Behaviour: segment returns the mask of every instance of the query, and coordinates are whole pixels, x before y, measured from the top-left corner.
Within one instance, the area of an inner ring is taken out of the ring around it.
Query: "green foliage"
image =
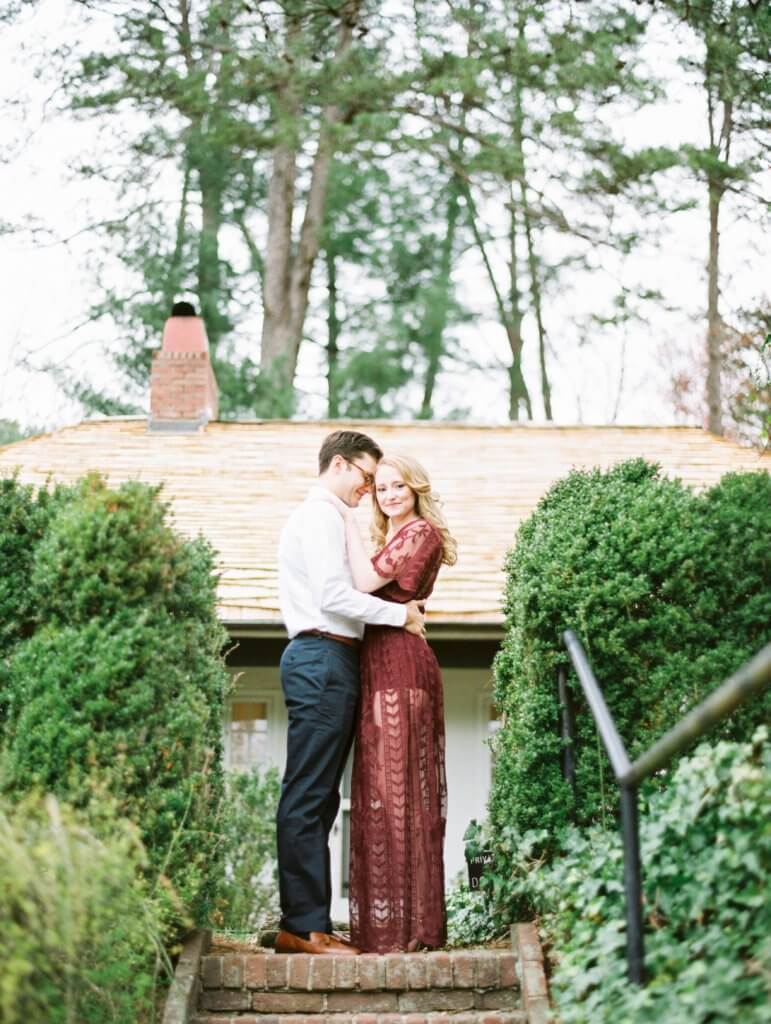
[[[74,163],[75,174],[112,190],[112,215],[93,218],[91,260],[99,297],[84,318],[112,333],[115,393],[104,394],[76,370],[58,374],[65,390],[88,408],[114,411],[140,405],[151,356],[173,299],[191,297],[204,318],[220,388],[222,417],[291,415],[294,395],[274,394],[270,374],[258,368],[253,348],[255,296],[283,321],[279,344],[292,372],[297,337],[267,288],[287,234],[290,251],[323,253],[327,266],[326,290],[317,265],[286,267],[287,309],[310,308],[302,341],[321,346],[339,328],[342,343],[326,345],[331,415],[432,415],[439,408],[437,383],[447,365],[463,372],[469,358],[450,332],[467,317],[452,276],[469,243],[469,208],[458,192],[461,179],[473,190],[486,221],[474,226],[493,257],[508,234],[512,273],[476,303],[476,313],[488,319],[494,308],[505,330],[535,313],[542,350],[547,292],[562,293],[579,265],[597,275],[594,257],[598,243],[622,251],[630,235],[616,230],[622,198],[661,208],[661,191],[650,182],[676,158],[660,147],[632,150],[617,137],[613,113],[650,100],[656,92],[638,58],[649,20],[633,4],[612,0],[582,5],[486,0],[445,5],[421,1],[384,12],[380,5],[274,5],[269,10],[232,0],[205,0],[171,21],[157,2],[138,0],[133,6],[81,4],[69,37],[48,39],[47,73],[71,116],[99,130],[103,145]],[[310,189],[315,154],[335,157],[327,184]],[[340,51],[342,21],[354,29],[350,47]],[[506,373],[491,351],[485,369]],[[306,393],[314,405],[321,397],[315,388]]]
[[[275,824],[280,787],[277,769],[272,766],[265,770],[256,767],[247,772],[229,774],[226,780],[225,800],[218,825],[221,842],[220,856],[224,863],[224,872],[218,885],[216,921],[219,929],[237,932],[256,932],[271,919],[278,916],[278,902]]]
[[[477,890],[472,891],[464,875],[457,876],[447,896],[448,945],[471,945],[483,943],[503,937],[508,931],[512,922],[531,920],[535,913],[533,875],[542,868],[547,859],[545,852],[548,835],[544,830],[521,832],[511,824],[501,829],[491,829],[489,821],[481,825],[473,820],[464,834],[467,856],[475,857],[485,853],[493,853],[492,863],[487,865]]]
[[[449,274],[459,247],[456,240],[457,192],[451,179],[438,184],[434,167],[426,172],[412,162],[410,189],[405,191],[399,170],[401,159],[395,151],[389,161],[370,163],[370,152],[365,163],[359,154],[337,156],[330,175],[322,239],[327,281],[327,319],[328,413],[329,417],[384,418],[416,412],[417,387],[424,391],[420,417],[429,416],[435,381],[441,362],[450,354],[449,330],[466,315],[453,292]],[[366,274],[374,286],[364,289],[345,288],[352,275]]]
[[[35,549],[42,537],[50,515],[50,494],[42,491],[36,494],[31,486],[20,484],[16,476],[0,479],[0,658],[4,657],[16,641],[30,629],[33,610],[29,579]]]
[[[698,670],[706,681],[720,682],[756,653],[768,642],[771,631],[771,549],[768,543],[771,527],[771,475],[762,471],[755,473],[729,473],[699,499],[700,529],[693,539],[698,551],[698,564],[702,577],[702,600],[694,611],[713,627],[698,659]],[[739,739],[748,739],[757,723],[771,721],[771,697],[755,701],[738,710],[720,729],[723,736]]]
[[[3,923],[3,968],[0,978],[0,1019],[6,1024],[25,1024],[32,1021],[59,1024],[140,1024],[154,1020],[153,1010],[162,959],[159,915],[142,882],[143,850],[135,829],[103,807],[99,810],[99,838],[89,823],[49,796],[44,803],[30,797],[17,806],[0,805],[0,919]]]
[[[37,551],[32,571],[32,590],[40,622],[81,627],[97,618],[106,621],[123,612],[167,613],[171,618],[184,616],[212,628],[216,621],[213,610],[215,583],[211,549],[202,541],[185,543],[167,522],[169,506],[159,500],[160,489],[130,481],[111,491],[100,477],[92,475],[80,482],[75,500],[55,517]]]
[[[582,1024],[589,1021],[683,1024],[734,1024],[766,1024],[771,996],[771,749],[766,729],[760,729],[751,743],[704,745],[678,767],[667,790],[654,794],[644,811],[641,840],[646,924],[646,960],[651,982],[642,990],[628,984],[626,977],[622,856],[617,833],[570,831],[563,853],[547,870],[531,875],[533,898],[545,915],[543,922],[559,955],[552,976],[552,989],[563,1024]]]
[[[451,947],[481,944],[497,937],[498,933],[492,925],[488,902],[483,893],[477,890],[471,890],[465,877],[459,876],[446,895],[447,933],[447,945]]]
[[[212,552],[203,541],[188,542],[172,530],[156,489],[130,482],[113,491],[94,476],[79,485],[72,500],[61,506],[35,550],[30,573],[30,598],[40,624],[33,635],[15,647],[8,675],[8,716],[2,782],[6,791],[22,795],[33,785],[84,808],[96,792],[105,788],[117,802],[119,813],[137,823],[148,853],[149,870],[167,894],[167,915],[178,924],[203,918],[211,904],[217,861],[216,814],[222,798],[221,731],[226,675],[220,654],[225,636],[216,618]]]
[[[0,734],[7,714],[9,658],[16,643],[33,631],[36,614],[35,601],[30,579],[35,552],[53,515],[69,498],[69,490],[60,486],[53,491],[40,490],[36,493],[31,486],[20,484],[16,476],[0,479]]]
[[[771,444],[771,307],[764,305],[759,308],[740,311],[737,320],[737,326],[725,332],[723,389],[725,397],[729,436],[765,449]]]
[[[766,473],[729,476],[705,495],[696,497],[680,483],[662,478],[656,467],[636,459],[607,471],[574,472],[553,487],[521,528],[507,562],[506,610],[508,634],[496,662],[496,701],[506,720],[496,740],[496,770],[490,808],[495,828],[545,828],[551,835],[573,817],[580,824],[602,819],[616,808],[616,786],[576,679],[569,677],[577,712],[577,801],[561,776],[556,669],[568,660],[559,636],[569,627],[579,635],[633,759],[764,643],[771,614],[769,551],[763,539],[771,535],[771,481]],[[723,735],[742,738],[769,715],[770,699],[755,702],[720,728]]]
[[[522,831],[512,824],[496,830],[492,828],[489,821],[481,826],[474,823],[467,832],[469,852],[474,855],[485,849],[493,854],[492,864],[487,867],[480,882],[479,899],[484,908],[484,917],[479,909],[475,919],[480,929],[477,941],[504,934],[512,922],[530,920],[542,909],[536,898],[538,874],[558,845],[545,829]]]
[[[32,427],[23,428],[15,421],[4,419],[0,419],[0,446],[10,444],[41,432],[37,429]]]
[[[702,744],[691,756],[682,760],[664,790],[652,792],[639,811],[648,984],[644,989],[629,984],[627,977],[622,847],[618,829],[565,827],[556,837],[545,830],[478,829],[473,842],[494,851],[494,864],[483,878],[473,912],[470,941],[483,941],[500,933],[510,922],[536,917],[552,951],[551,989],[562,1024],[655,1024],[767,1023],[771,983],[771,748],[766,727],[760,727],[749,742]]]

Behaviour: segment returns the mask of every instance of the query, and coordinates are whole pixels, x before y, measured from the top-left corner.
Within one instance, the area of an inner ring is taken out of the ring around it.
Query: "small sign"
[[[491,850],[484,850],[472,857],[466,849],[466,856],[469,880],[469,885],[472,890],[478,890],[481,878],[487,865],[491,864],[493,860],[493,854]]]

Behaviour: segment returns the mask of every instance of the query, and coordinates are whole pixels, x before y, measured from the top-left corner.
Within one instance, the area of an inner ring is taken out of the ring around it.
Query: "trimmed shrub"
[[[216,624],[212,551],[205,541],[186,542],[169,524],[169,504],[160,500],[160,488],[127,481],[116,490],[109,489],[101,477],[91,474],[76,486],[73,499],[54,517],[34,554],[31,591],[40,623],[79,625],[97,619],[108,621],[125,612],[165,612],[168,616]]]
[[[179,925],[203,919],[211,904],[217,872],[216,818],[223,794],[221,731],[227,677],[221,655],[225,635],[216,618],[212,552],[203,541],[187,542],[167,524],[168,507],[158,500],[158,489],[131,482],[113,491],[93,476],[79,485],[72,500],[58,511],[34,552],[31,593],[41,625],[32,637],[17,646],[9,670],[9,708],[2,778],[5,791],[20,795],[35,786],[84,808],[95,789],[106,789],[117,802],[119,811],[139,826],[152,871],[168,895],[167,913]]]
[[[70,495],[66,489],[60,488],[51,493],[41,490],[36,493],[31,486],[20,484],[16,476],[0,479],[0,729],[4,720],[7,695],[7,660],[15,644],[22,638],[31,634],[34,627],[35,611],[30,578],[35,551],[55,510]]]
[[[220,853],[224,863],[224,871],[217,889],[217,910],[215,918],[218,929],[243,933],[254,933],[279,917],[276,851],[276,814],[280,790],[278,770],[272,766],[266,769],[255,768],[246,772],[228,774],[226,781],[226,795],[219,822],[222,847]]]
[[[577,712],[577,801],[561,775],[556,668],[569,662],[559,636],[572,627],[581,638],[632,759],[761,646],[771,618],[767,538],[771,533],[770,481],[766,473],[733,475],[704,496],[695,496],[679,482],[662,478],[657,467],[635,459],[607,471],[575,472],[553,486],[520,530],[507,562],[506,610],[508,634],[496,661],[496,702],[504,714],[504,726],[497,735],[495,779],[489,808],[496,830],[544,828],[552,836],[572,818],[584,824],[615,814],[618,791],[577,680],[570,676]],[[743,737],[768,716],[771,700],[759,701],[722,728],[722,735]]]
[[[771,640],[771,473],[760,472],[726,475],[699,499],[701,526],[699,532],[703,545],[698,563],[702,574],[702,589],[707,606],[700,611],[712,627],[709,643],[698,657],[699,672],[709,689],[727,677]],[[719,728],[718,735],[742,741],[749,738],[758,724],[771,721],[771,692],[766,698],[741,708]]]
[[[216,718],[216,689],[222,685],[218,665],[207,653],[205,636],[199,624],[123,613],[107,624],[98,620],[81,627],[45,627],[21,646],[11,666],[11,735],[6,756],[5,789],[22,794],[32,785],[59,796],[80,807],[86,807],[96,787],[105,787],[118,803],[118,812],[139,825],[154,873],[168,876],[186,909],[199,917],[212,898],[209,866],[217,847],[215,815],[221,796],[218,743],[222,720]]]
[[[6,1024],[27,1024],[32,1021],[48,1024],[142,1024],[153,1020],[157,984],[169,974],[163,960],[157,909],[147,895],[141,876],[144,854],[135,829],[101,807],[100,838],[70,810],[49,796],[44,804],[31,797],[15,807],[0,805],[0,919],[3,923],[3,968],[0,974],[0,1019]]]

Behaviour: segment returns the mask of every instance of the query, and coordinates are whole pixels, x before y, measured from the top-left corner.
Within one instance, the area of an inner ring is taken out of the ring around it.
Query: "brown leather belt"
[[[317,629],[311,629],[299,632],[296,636],[313,636],[327,638],[338,642],[350,647],[359,648],[361,641],[357,638],[335,634]]]

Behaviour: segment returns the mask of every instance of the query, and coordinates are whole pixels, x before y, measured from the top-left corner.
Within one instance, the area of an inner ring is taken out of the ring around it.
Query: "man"
[[[418,635],[424,631],[424,617],[416,601],[400,606],[354,590],[346,554],[343,506],[356,507],[373,486],[375,470],[383,452],[369,436],[353,431],[336,431],[325,438],[319,453],[319,479],[303,504],[292,513],[281,535],[279,550],[279,584],[281,611],[291,641],[281,657],[281,678],[289,719],[287,759],[277,817],[279,880],[282,919],[275,945],[276,951],[321,954],[357,954],[358,949],[331,934],[331,876],[328,840],[340,803],[339,786],[354,732],[354,718],[359,691],[358,648],[365,623],[404,628]]]

